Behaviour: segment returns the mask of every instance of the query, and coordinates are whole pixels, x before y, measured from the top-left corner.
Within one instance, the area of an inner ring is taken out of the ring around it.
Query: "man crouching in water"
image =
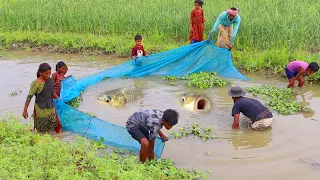
[[[236,86],[231,88],[228,92],[228,93],[232,98],[234,102],[234,105],[232,111],[232,116],[234,116],[234,121],[232,127],[234,129],[239,127],[239,122],[240,112],[244,114],[246,116],[252,120],[251,128],[257,130],[263,130],[271,126],[271,125],[273,121],[273,116],[269,109],[265,106],[259,101],[255,99],[251,98],[243,97],[246,93],[241,87]]]
[[[175,110],[169,109],[164,111],[154,109],[150,110],[147,110],[136,112],[131,116],[129,118],[126,124],[126,128],[129,133],[136,140],[141,144],[140,155],[140,161],[145,162],[148,154],[149,160],[154,159],[154,147],[156,138],[158,135],[166,141],[169,139],[162,133],[160,129],[164,126],[168,130],[178,123],[179,114]]]

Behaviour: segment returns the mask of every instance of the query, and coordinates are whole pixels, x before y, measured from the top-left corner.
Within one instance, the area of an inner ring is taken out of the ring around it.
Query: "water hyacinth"
[[[179,139],[183,137],[187,137],[191,135],[196,136],[200,138],[204,141],[207,141],[209,139],[214,139],[214,136],[210,133],[212,133],[212,129],[209,127],[203,128],[199,127],[199,124],[193,124],[190,126],[185,126],[181,128],[179,132],[171,131],[170,130],[171,137],[172,135],[174,139]]]
[[[253,96],[261,98],[266,101],[266,105],[271,109],[283,115],[292,115],[297,113],[298,112],[309,111],[310,109],[306,107],[303,106],[296,101],[293,100],[293,89],[290,88],[282,89],[275,86],[274,86],[267,85],[259,87],[255,86],[256,87],[250,87],[247,89],[249,93],[251,93]]]
[[[227,83],[227,81],[218,77],[216,72],[200,72],[198,73],[193,73],[188,75],[184,77],[168,76],[163,77],[162,79],[165,80],[169,81],[182,80],[187,80],[187,86],[190,87],[196,87],[202,89],[206,89],[216,87],[221,87],[226,85]],[[173,85],[172,81],[169,85]]]

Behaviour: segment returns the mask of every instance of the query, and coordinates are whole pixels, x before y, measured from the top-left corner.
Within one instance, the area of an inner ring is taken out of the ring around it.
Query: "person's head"
[[[237,16],[238,12],[238,8],[234,7],[232,7],[226,11],[228,12],[228,13],[230,17],[230,20],[232,20]]]
[[[172,109],[168,109],[164,111],[162,124],[164,125],[167,130],[171,129],[172,127],[173,126],[177,124],[178,123],[179,113],[176,111]]]
[[[242,88],[238,86],[235,86],[231,88],[228,92],[228,93],[232,98],[234,101],[235,102],[240,98],[244,96],[246,93],[246,91],[242,90]]]
[[[136,35],[135,38],[134,38],[137,46],[141,46],[142,42],[142,36],[140,35]]]
[[[318,63],[314,62],[311,62],[308,67],[307,71],[306,72],[307,77],[308,76],[318,71],[319,70],[319,66]]]
[[[201,8],[203,4],[202,0],[195,0],[194,5],[195,5],[195,9],[197,9]]]
[[[41,77],[46,80],[50,78],[51,72],[51,66],[47,63],[44,63],[40,64],[40,65],[37,72],[37,78]]]
[[[68,69],[67,65],[62,61],[59,61],[56,65],[56,72],[60,73],[65,74],[67,73]]]

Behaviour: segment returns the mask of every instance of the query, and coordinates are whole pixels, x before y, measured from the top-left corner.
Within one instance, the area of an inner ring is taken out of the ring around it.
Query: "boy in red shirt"
[[[142,45],[142,37],[141,35],[137,35],[135,36],[135,40],[136,44],[135,47],[132,48],[132,58],[134,61],[137,57],[148,56],[150,55],[146,54],[146,53],[143,46]]]

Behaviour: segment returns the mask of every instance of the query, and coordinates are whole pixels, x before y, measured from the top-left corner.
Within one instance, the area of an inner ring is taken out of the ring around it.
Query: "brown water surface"
[[[124,126],[127,119],[132,113],[140,109],[155,108],[160,109],[173,108],[179,111],[180,115],[179,124],[172,129],[177,130],[187,124],[198,123],[202,126],[211,127],[216,138],[205,142],[197,138],[190,137],[179,139],[172,139],[167,142],[162,157],[173,159],[178,167],[191,168],[202,170],[211,170],[213,179],[239,179],[243,180],[260,179],[320,179],[320,166],[314,162],[320,163],[320,144],[317,139],[320,135],[320,113],[319,109],[320,99],[320,85],[306,85],[301,89],[295,90],[299,102],[309,105],[315,112],[289,116],[281,116],[274,113],[275,119],[272,128],[265,131],[253,131],[245,127],[244,119],[241,115],[242,124],[239,130],[231,130],[233,119],[230,115],[233,103],[232,99],[228,96],[227,91],[231,86],[206,90],[186,89],[184,82],[176,82],[174,86],[169,86],[169,82],[162,81],[158,76],[133,79],[111,79],[89,87],[83,95],[84,101],[80,106],[80,110],[97,114],[98,118],[120,125]],[[7,58],[0,61],[0,70],[2,78],[0,95],[1,99],[0,106],[0,114],[3,115],[12,112],[16,115],[21,115],[26,97],[31,83],[36,77],[36,72],[40,63],[47,62],[52,66],[54,72],[54,66],[59,60],[63,60],[69,67],[68,74],[72,74],[77,79],[106,69],[126,61],[125,59],[115,59],[102,56],[98,56],[93,59],[86,56],[28,52],[24,51],[9,52]],[[92,99],[104,91],[131,86],[138,85],[143,88],[144,98],[123,108],[115,108],[95,103]],[[194,92],[206,95],[212,103],[212,110],[205,114],[198,114],[185,110],[179,103],[179,95],[185,92]],[[244,88],[264,84],[271,84],[286,88],[287,80],[282,78],[267,77],[260,73],[246,73],[250,81],[244,81],[234,80],[234,85],[238,85]],[[69,132],[65,132],[57,136],[64,141],[74,140],[75,135]],[[19,90],[23,91],[15,97],[8,96],[11,92]],[[29,117],[32,113],[33,102],[28,109]],[[32,121],[21,118],[23,123]],[[168,131],[162,130],[168,135]],[[210,151],[210,155],[205,154]]]

